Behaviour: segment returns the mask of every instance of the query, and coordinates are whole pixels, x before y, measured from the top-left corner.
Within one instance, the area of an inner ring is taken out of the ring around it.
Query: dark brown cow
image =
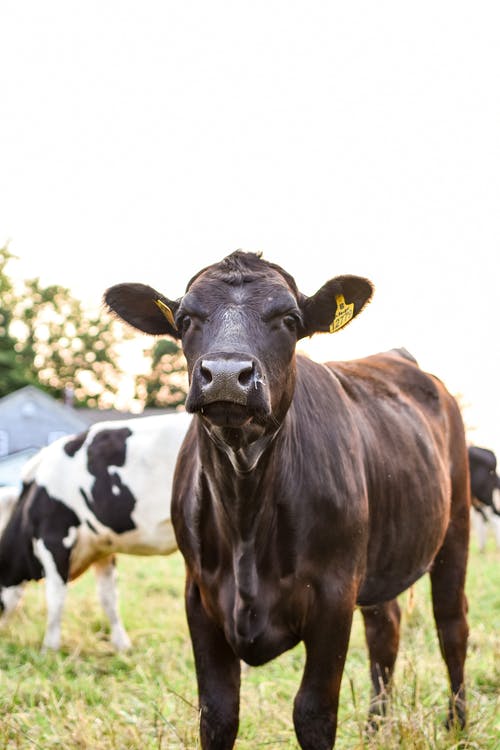
[[[369,280],[347,275],[331,279],[311,298],[300,293],[291,275],[255,254],[238,251],[198,273],[189,283],[185,295],[174,302],[141,283],[114,286],[104,295],[109,308],[130,324],[150,334],[165,334],[181,339],[191,381],[186,408],[196,415],[179,455],[173,489],[172,518],[178,543],[187,565],[186,606],[195,659],[201,710],[201,745],[206,750],[230,750],[238,732],[240,660],[259,666],[303,640],[307,654],[302,682],[294,703],[294,725],[303,750],[326,750],[334,745],[340,685],[355,606],[360,605],[364,616],[374,694],[371,712],[382,711],[398,648],[400,616],[395,597],[425,573],[430,571],[434,612],[441,647],[451,680],[449,722],[465,723],[464,665],[468,632],[464,591],[469,529],[468,461],[463,426],[458,406],[439,380],[421,371],[407,353],[394,351],[349,362],[319,364],[294,353],[297,340],[318,331],[338,331],[360,312],[373,294]]]

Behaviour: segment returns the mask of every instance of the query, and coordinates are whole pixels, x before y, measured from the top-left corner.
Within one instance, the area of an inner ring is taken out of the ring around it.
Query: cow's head
[[[202,270],[190,280],[183,298],[172,301],[147,285],[128,283],[112,286],[105,294],[105,304],[119,317],[141,331],[154,335],[165,334],[181,340],[188,367],[190,387],[185,409],[191,412],[200,412],[208,426],[230,430],[245,430],[250,441],[275,427],[283,418],[292,400],[295,378],[294,352],[297,341],[316,332],[334,332],[344,326],[361,311],[372,295],[372,285],[368,280],[354,276],[340,276],[326,282],[314,296],[308,297],[299,292],[293,278],[280,267],[264,260],[258,254],[236,251],[221,261]]]

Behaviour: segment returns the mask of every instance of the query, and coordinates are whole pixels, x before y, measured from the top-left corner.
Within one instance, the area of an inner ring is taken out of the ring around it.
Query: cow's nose
[[[200,364],[200,385],[204,402],[227,401],[235,403],[246,404],[248,393],[255,381],[255,367],[252,360],[234,358],[203,359]]]

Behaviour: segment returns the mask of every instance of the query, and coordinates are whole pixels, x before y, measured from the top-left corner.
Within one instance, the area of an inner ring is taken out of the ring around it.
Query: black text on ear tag
[[[331,324],[329,329],[332,334],[344,327],[352,318],[354,314],[354,303],[347,304],[343,295],[339,294],[336,298],[337,307],[334,319]]]

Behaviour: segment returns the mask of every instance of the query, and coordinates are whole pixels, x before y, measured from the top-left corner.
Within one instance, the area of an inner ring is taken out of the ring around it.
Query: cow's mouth
[[[255,415],[247,406],[227,401],[217,401],[203,406],[200,410],[202,415],[213,425],[218,427],[239,428],[243,427],[252,421]]]

